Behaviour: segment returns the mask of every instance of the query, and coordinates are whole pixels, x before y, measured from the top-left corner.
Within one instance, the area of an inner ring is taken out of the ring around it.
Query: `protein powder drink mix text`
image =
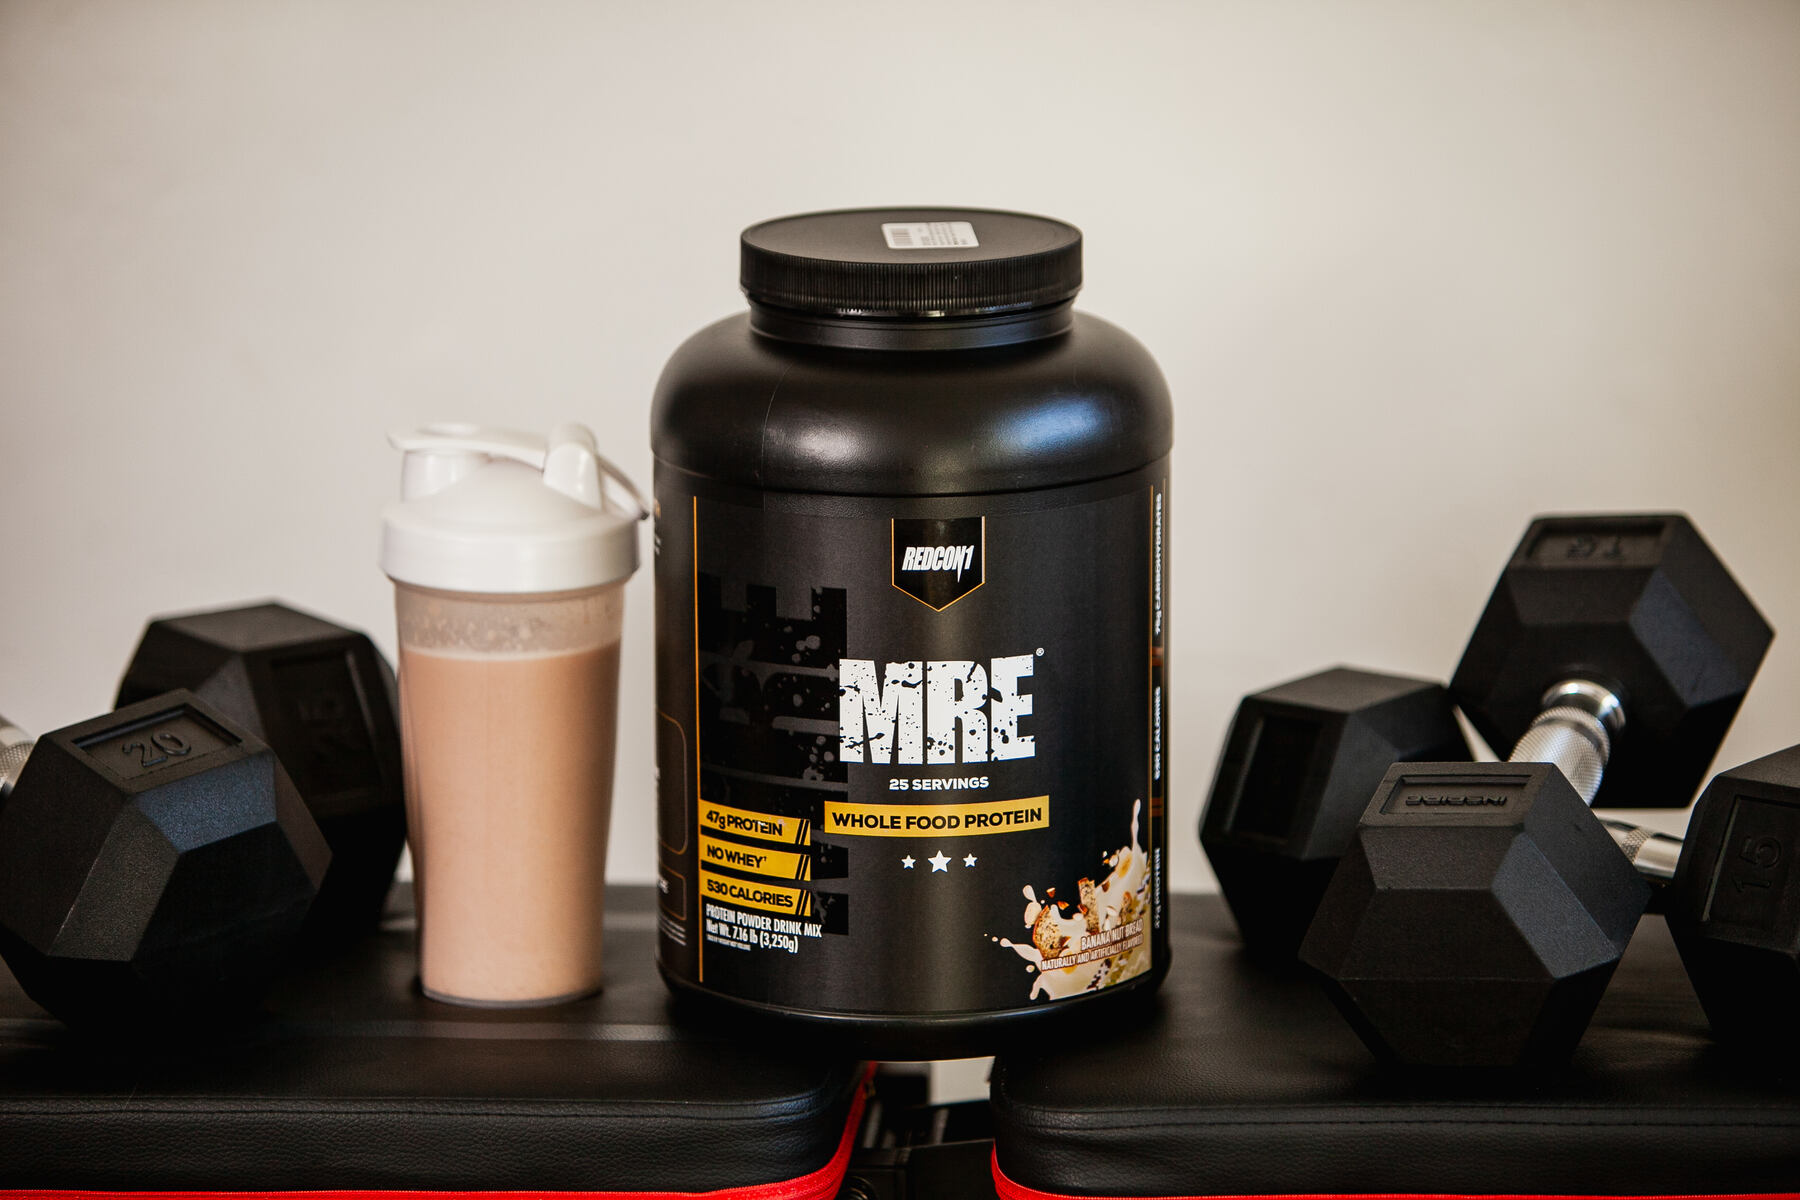
[[[751,310],[703,329],[677,351],[658,385],[654,412],[661,969],[675,989],[847,1031],[866,1053],[895,1059],[984,1052],[1001,1032],[1059,1015],[1104,1020],[1124,999],[1152,991],[1166,969],[1165,557],[1172,416],[1165,382],[1149,354],[1122,330],[1071,308],[1081,281],[1081,233],[1060,221],[1000,211],[897,209],[819,213],[757,224],[742,235],[741,279]]]

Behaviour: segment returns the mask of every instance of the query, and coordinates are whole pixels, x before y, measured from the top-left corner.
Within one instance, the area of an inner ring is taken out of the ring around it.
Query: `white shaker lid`
[[[625,474],[598,453],[593,432],[573,422],[559,426],[546,437],[473,425],[445,423],[389,433],[389,442],[403,452],[401,500],[384,508],[381,568],[391,579],[413,585],[458,592],[512,594],[555,592],[597,587],[630,577],[639,565],[636,523],[648,515],[640,493]]]

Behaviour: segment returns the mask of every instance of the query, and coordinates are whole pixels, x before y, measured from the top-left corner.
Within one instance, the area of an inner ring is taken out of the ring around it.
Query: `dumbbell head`
[[[1272,963],[1291,962],[1339,858],[1347,848],[1373,788],[1394,761],[1467,759],[1468,751],[1444,687],[1429,681],[1337,667],[1244,697],[1229,730],[1212,790],[1201,818],[1201,841],[1251,954]]]
[[[1667,917],[1691,981],[1720,1040],[1744,1043],[1759,1053],[1800,1053],[1800,877],[1800,745],[1716,775],[1695,806],[1667,904]]]
[[[1566,679],[1581,678],[1605,685],[1621,699],[1626,714],[1594,806],[1685,806],[1695,793],[1772,639],[1772,629],[1684,515],[1655,515],[1543,517],[1533,521],[1515,550],[1474,630],[1449,688],[1457,704],[1496,753],[1505,756],[1537,716],[1546,690]]]
[[[1499,1066],[1552,1062],[1573,1050],[1649,898],[1649,890],[1558,766],[1511,761],[1472,769],[1446,763],[1390,773],[1362,819],[1356,841],[1327,890],[1300,957],[1323,973],[1332,996],[1378,1055],[1414,1065]],[[1710,762],[1772,637],[1768,626],[1685,517],[1545,517],[1532,523],[1501,578],[1452,682],[1452,695],[1496,750],[1509,751],[1542,714],[1553,689],[1564,699],[1605,697],[1607,720],[1553,717],[1562,734],[1591,738],[1592,765],[1606,765],[1594,802],[1684,803]]]
[[[1554,1062],[1566,1056],[1578,1041],[1649,898],[1650,890],[1559,769],[1547,763],[1395,764],[1383,779],[1305,937],[1299,957],[1323,974],[1329,994],[1373,1051],[1382,1059],[1415,1065],[1470,1067]]]
[[[264,743],[188,692],[174,692],[47,735],[36,743],[0,811],[0,950],[28,996],[71,1024],[111,1030],[193,1023],[250,1003],[286,960],[329,862],[329,850],[275,755]]]
[[[309,942],[334,945],[367,930],[377,921],[404,841],[405,819],[393,672],[366,635],[272,602],[252,606],[160,618],[147,628],[120,685],[117,703],[123,705],[176,688],[187,688],[273,747],[332,849],[332,863],[306,928]]]

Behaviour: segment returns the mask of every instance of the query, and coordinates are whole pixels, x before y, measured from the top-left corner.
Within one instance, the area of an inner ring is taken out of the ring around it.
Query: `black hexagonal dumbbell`
[[[332,864],[306,926],[307,942],[328,949],[371,929],[379,918],[405,838],[404,797],[392,669],[366,635],[274,602],[159,618],[149,623],[120,684],[116,703],[122,705],[177,688],[187,688],[273,747],[332,848]]]
[[[1617,820],[1601,821],[1612,838],[1654,892],[1649,910],[1665,915],[1688,974],[1717,1037],[1762,1057],[1793,1059],[1800,1051],[1800,948],[1800,872],[1794,864],[1800,847],[1800,745],[1717,774],[1694,807],[1685,839]]]
[[[113,1033],[205,1023],[251,1004],[288,959],[331,856],[322,836],[270,747],[190,693],[173,692],[49,734],[31,745],[14,729],[0,737],[10,748],[0,769],[0,951],[28,996],[72,1025]]]
[[[1651,909],[1664,913],[1688,974],[1717,1037],[1763,1058],[1793,1059],[1800,1051],[1800,946],[1800,775],[1800,745],[1716,774],[1696,804],[1683,839],[1611,819],[1602,824],[1656,892]]]
[[[1300,949],[1301,960],[1321,972],[1335,1001],[1370,1047],[1382,1058],[1415,1065],[1496,1066],[1560,1061],[1574,1048],[1649,898],[1649,890],[1588,806],[1600,794],[1640,805],[1687,803],[1723,736],[1773,636],[1766,622],[1684,516],[1542,517],[1528,528],[1487,606],[1450,686],[1453,697],[1490,743],[1515,746],[1507,763],[1396,764],[1378,787]]]
[[[1688,974],[1718,1039],[1762,1056],[1792,1060],[1800,1051],[1800,1025],[1792,1015],[1800,1009],[1800,869],[1796,869],[1796,853],[1800,851],[1800,745],[1715,775],[1695,806],[1685,839],[1617,820],[1602,820],[1603,827],[1653,890],[1650,911],[1665,915]]]
[[[1290,965],[1337,862],[1347,848],[1375,785],[1393,762],[1467,759],[1469,754],[1446,689],[1429,681],[1339,666],[1244,697],[1236,711],[1201,820],[1200,839],[1251,955],[1274,967]]]

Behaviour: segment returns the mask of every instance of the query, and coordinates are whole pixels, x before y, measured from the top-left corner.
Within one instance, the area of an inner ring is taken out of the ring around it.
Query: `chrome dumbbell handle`
[[[1573,679],[1559,683],[1544,693],[1541,712],[1516,745],[1508,761],[1553,763],[1562,771],[1585,802],[1591,804],[1601,783],[1614,738],[1624,726],[1624,710],[1618,697],[1606,687],[1585,680]],[[1624,822],[1607,819],[1601,822],[1644,879],[1659,886],[1673,879],[1682,847],[1682,839]]]
[[[10,792],[15,784],[34,743],[30,736],[0,716],[0,799],[4,799]]]
[[[1683,844],[1682,839],[1621,821],[1607,819],[1602,821],[1608,832],[1644,878],[1654,884],[1665,884],[1673,880]]]
[[[1568,679],[1548,688],[1540,703],[1541,711],[1508,756],[1510,762],[1551,763],[1559,768],[1585,802],[1590,804],[1598,791],[1615,737],[1624,726],[1624,711],[1620,699],[1607,688],[1586,680]]]

